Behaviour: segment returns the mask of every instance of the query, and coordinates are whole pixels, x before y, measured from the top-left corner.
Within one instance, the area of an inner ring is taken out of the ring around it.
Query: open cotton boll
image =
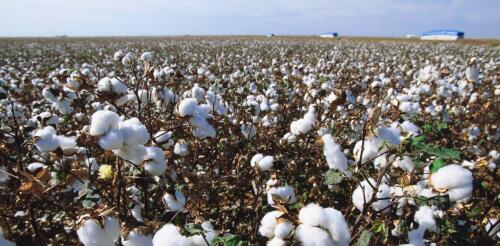
[[[184,195],[180,190],[176,189],[175,190],[175,194],[173,195],[169,193],[165,193],[163,197],[163,201],[167,208],[171,211],[178,211],[182,212],[184,210],[184,206],[186,202],[186,199]]]
[[[100,110],[96,112],[91,116],[91,123],[89,131],[89,134],[93,136],[99,136],[103,135],[108,132],[111,128],[115,128],[120,120],[119,116],[115,112],[104,110]]]
[[[152,235],[144,235],[140,233],[134,231],[130,231],[128,235],[126,241],[122,236],[122,242],[123,246],[153,246],[153,241],[152,243],[153,237]]]
[[[273,160],[273,156],[266,156],[260,160],[258,164],[259,168],[263,171],[266,171],[272,168],[274,159]]]
[[[174,150],[174,154],[180,155],[181,156],[185,156],[189,155],[189,147],[188,143],[181,139],[176,144],[175,142]]]
[[[274,202],[273,195],[279,197],[281,201],[285,203],[292,204],[296,202],[297,200],[296,196],[295,196],[293,187],[286,185],[288,186],[278,187],[274,187],[270,188],[267,192],[267,198],[268,204],[274,207],[275,203]]]
[[[197,115],[194,116],[189,119],[190,126],[194,128],[198,136],[203,137],[204,137],[208,136],[213,138],[217,135],[215,130],[208,122],[204,117]]]
[[[118,221],[112,217],[104,217],[103,220],[104,222],[102,227],[96,220],[90,219],[85,221],[77,231],[77,234],[81,242],[86,246],[113,246],[118,238],[120,234],[120,229]]]
[[[205,90],[197,85],[199,84],[194,84],[193,89],[192,87],[191,93],[192,97],[197,99],[198,102],[201,102],[204,98],[205,94]]]
[[[33,134],[36,139],[34,146],[41,152],[50,152],[55,150],[60,147],[59,146],[59,140],[55,134],[55,129],[50,126],[45,127],[45,128],[38,130]]]
[[[274,236],[278,238],[284,239],[289,237],[291,233],[294,228],[293,224],[286,220],[282,221],[279,221],[276,225],[274,229]]]
[[[344,172],[347,170],[347,159],[345,155],[342,151],[340,145],[339,145],[334,142],[333,138],[330,134],[326,134],[322,136],[323,144],[324,144],[323,148],[323,152],[325,157],[327,161],[327,163],[330,169],[335,169]]]
[[[419,127],[409,121],[405,121],[399,126],[401,126],[403,131],[409,133],[413,135],[417,135],[421,132],[420,131]]]
[[[396,127],[390,127],[388,128],[378,128],[378,136],[379,140],[383,141],[387,141],[388,143],[396,145],[400,144],[400,129]]]
[[[152,60],[154,56],[152,52],[145,52],[141,55],[140,59],[144,61],[150,61]]]
[[[10,176],[3,172],[0,172],[0,183],[4,183],[4,182],[8,181],[9,177]],[[0,170],[4,171],[6,170],[5,166],[1,165],[0,166]]]
[[[166,149],[169,148],[174,145],[174,142],[172,138],[173,134],[172,131],[167,131],[169,132],[163,131],[159,131],[153,135],[155,140],[161,147]]]
[[[436,228],[436,222],[434,218],[434,211],[431,207],[427,206],[421,206],[415,214],[414,217],[414,221],[418,223],[420,228],[421,227],[425,228],[425,230],[435,230]]]
[[[31,163],[27,166],[27,170],[31,173],[36,173],[34,172],[40,169],[43,169],[47,167],[45,164],[38,162],[34,162],[32,163]]]
[[[356,143],[354,147],[353,152],[355,159],[357,163],[361,158],[361,162],[364,163],[370,160],[374,160],[378,155],[379,148],[380,142],[377,138],[369,138],[371,139],[366,139],[364,142],[364,147],[363,145],[363,141],[361,140]],[[362,158],[361,155],[361,150],[363,146]]]
[[[251,162],[250,162],[252,167],[254,167],[258,165],[259,161],[263,159],[265,157],[261,154],[260,153],[256,154],[252,157]]]
[[[296,121],[293,121],[290,126],[290,132],[295,135],[305,134],[306,133],[312,129],[312,127],[316,122],[316,110],[315,108],[312,104],[309,108],[308,112],[305,114],[303,118]]]
[[[467,169],[459,165],[453,164],[452,165],[448,165],[441,168],[436,172],[431,175],[430,180],[434,188],[439,191],[443,190],[447,190],[445,193],[449,195],[450,201],[467,201],[471,196],[473,187],[472,183],[473,179],[472,173]]]
[[[408,172],[409,172],[413,171],[414,167],[414,165],[411,158],[407,156],[402,156],[404,157],[396,157],[392,165],[394,167],[400,168]]]
[[[124,143],[128,145],[135,145],[146,144],[148,141],[150,137],[146,127],[140,123],[139,119],[135,118],[131,118],[129,119],[118,123],[118,126],[122,134],[124,139]]]
[[[374,191],[370,184],[375,187],[377,183],[371,177],[367,180],[362,181],[360,185],[355,189],[352,195],[352,201],[355,206],[359,211],[363,211],[364,204],[370,200],[372,196]],[[379,211],[383,209],[387,209],[390,204],[390,199],[386,199],[390,197],[390,187],[383,183],[381,183],[378,188],[378,191],[376,195],[377,201],[371,204],[371,206],[375,211]],[[363,196],[363,187],[364,189],[364,199]],[[370,183],[369,185],[368,180]]]
[[[109,130],[109,132],[105,135],[101,136],[98,141],[99,146],[102,148],[106,150],[110,150],[117,149],[121,148],[124,142],[124,139],[122,134],[120,130],[114,128]]]
[[[323,227],[328,229],[331,237],[336,244],[340,246],[345,246],[349,245],[351,238],[348,225],[340,211],[332,208],[324,208],[324,213],[326,216],[323,223]]]
[[[136,202],[130,210],[131,214],[133,218],[140,222],[143,222],[142,211],[141,204]]]
[[[193,98],[185,98],[187,99],[183,99],[179,104],[177,109],[178,109],[179,114],[181,117],[190,116],[194,115],[198,106],[198,102],[197,99]]]
[[[321,228],[304,224],[300,224],[295,231],[295,239],[300,242],[302,246],[331,246],[335,245],[333,241],[327,232]]]
[[[250,139],[254,137],[257,133],[257,129],[256,125],[255,125],[251,123],[248,123],[241,125],[240,129],[242,134],[246,139]]]
[[[277,225],[277,218],[281,217],[284,213],[285,212],[277,211],[273,211],[266,213],[262,219],[261,220],[259,230],[260,235],[261,235],[268,238],[273,238],[276,225]]]
[[[283,239],[276,237],[274,238],[269,241],[268,241],[266,245],[269,246],[285,246],[287,245],[285,241]]]
[[[311,203],[301,209],[299,213],[299,219],[301,223],[312,226],[320,226],[323,222],[325,215],[324,211],[322,207],[315,203]]]
[[[132,146],[124,144],[120,149],[112,150],[112,152],[118,156],[123,159],[131,162],[135,164],[138,164],[144,160],[144,156],[146,155],[146,149],[144,145],[132,145]]]
[[[491,237],[495,238],[496,235],[496,238],[500,238],[500,223],[497,223],[499,219],[497,218],[488,218],[487,225],[486,223],[485,230],[490,233],[488,235]],[[492,228],[490,227],[495,226]]]
[[[208,242],[212,242],[218,235],[217,231],[215,231],[212,225],[209,221],[204,221],[201,225],[205,232],[205,236]]]
[[[146,154],[144,158],[145,162],[144,163],[144,168],[150,175],[155,176],[159,176],[164,174],[167,167],[166,162],[164,158],[164,154],[162,149],[157,147],[146,147]]]
[[[156,232],[153,238],[153,246],[186,246],[190,245],[187,240],[186,237],[182,236],[179,231],[175,225],[168,223],[170,224],[165,224],[161,229]]]

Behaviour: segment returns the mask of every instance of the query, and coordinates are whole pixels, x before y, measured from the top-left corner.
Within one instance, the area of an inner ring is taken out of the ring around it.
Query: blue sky
[[[466,37],[481,37],[500,38],[500,0],[320,0],[131,0],[0,0],[0,36],[51,36],[56,35],[85,36],[152,35],[238,35],[271,33],[293,35],[307,35],[330,31],[335,31],[343,35],[370,36],[402,36],[408,34],[419,34],[425,31],[440,28],[464,30]]]

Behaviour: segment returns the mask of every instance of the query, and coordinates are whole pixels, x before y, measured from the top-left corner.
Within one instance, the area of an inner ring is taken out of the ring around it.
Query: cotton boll
[[[472,191],[472,183],[473,179],[472,174],[469,170],[462,167],[460,165],[452,164],[453,165],[448,165],[441,168],[435,173],[431,174],[430,180],[434,188],[439,191],[442,190],[447,190],[447,194],[449,195],[450,201],[456,201],[461,202],[470,199]]]
[[[174,149],[174,154],[176,154],[181,156],[185,156],[189,155],[189,147],[188,143],[181,139],[175,144]]]
[[[266,156],[260,160],[258,164],[259,168],[263,171],[266,171],[272,168],[273,164],[273,157],[271,156]]]
[[[40,152],[50,152],[55,150],[60,147],[59,146],[59,140],[55,134],[55,129],[50,126],[45,127],[45,128],[38,130],[34,133],[35,141],[35,145]]]
[[[12,242],[4,238],[3,232],[1,228],[0,229],[0,245],[3,246],[14,246],[16,245]]]
[[[208,122],[204,117],[197,115],[196,115],[189,119],[189,121],[190,125],[197,131],[198,135],[199,136],[203,137],[208,136],[214,138],[216,134],[215,130]]]
[[[333,139],[333,138],[330,134],[326,134],[322,136],[323,144],[324,144],[323,151],[325,157],[327,161],[327,163],[330,169],[335,169],[344,172],[347,170],[347,159],[345,155],[342,151],[340,145],[336,144]]]
[[[278,196],[281,200],[281,201],[285,203],[292,204],[296,202],[297,200],[296,196],[295,196],[293,187],[286,185],[288,186],[278,187],[274,187],[270,188],[267,192],[267,198],[268,204],[274,207],[274,203],[273,196]]]
[[[144,168],[150,175],[154,176],[158,176],[163,175],[167,167],[166,164],[164,157],[164,154],[162,149],[157,147],[146,147],[146,154],[144,158]]]
[[[272,239],[273,240],[268,241],[266,245],[269,246],[285,246],[287,245],[285,241],[283,239],[276,237]]]
[[[254,124],[250,123],[245,123],[247,124],[241,125],[240,129],[242,134],[246,139],[250,139],[254,137],[257,133],[257,128]]]
[[[130,210],[131,214],[133,218],[140,222],[143,222],[142,211],[141,204],[136,202]]]
[[[252,157],[251,162],[250,161],[252,167],[253,167],[257,166],[260,161],[261,160],[265,157],[263,155],[258,153],[259,154],[256,154]]]
[[[133,231],[131,231],[128,235],[126,240],[123,238],[122,237],[122,242],[123,246],[153,246],[153,241],[152,243],[153,237],[152,235],[144,235],[140,233]]]
[[[496,238],[500,238],[500,223],[496,223],[498,222],[498,218],[488,218],[487,225],[486,223],[485,230],[490,233],[488,235],[491,237],[495,238],[496,235]],[[490,228],[494,225],[496,225],[492,228]]]
[[[278,238],[284,239],[288,237],[291,233],[294,227],[292,226],[294,225],[287,221],[282,221],[279,223],[277,223],[274,229],[274,236]]]
[[[325,216],[325,214],[322,207],[317,204],[313,203],[311,203],[301,209],[299,213],[299,218],[300,222],[306,225],[313,226],[317,226],[321,225]]]
[[[263,237],[273,238],[276,225],[277,225],[277,218],[281,217],[284,213],[285,212],[277,211],[273,211],[265,214],[261,221],[260,225],[259,230],[260,235],[265,236]]]
[[[334,242],[338,245],[344,246],[348,246],[351,238],[348,225],[340,211],[332,208],[324,208],[324,214],[326,215],[325,220],[323,223],[323,227],[327,228],[330,233],[330,235]]]
[[[364,204],[370,200],[372,196],[374,191],[370,184],[375,187],[378,184],[371,178],[367,179],[369,180],[362,181],[360,186],[355,189],[352,195],[352,201],[355,206],[359,211],[363,211]],[[390,204],[390,199],[386,199],[390,197],[390,187],[383,183],[381,183],[378,188],[378,191],[376,197],[378,200],[370,205],[375,211],[379,211],[383,209],[387,209]],[[363,196],[363,191],[362,186],[364,189],[364,199]]]
[[[165,224],[161,229],[156,232],[153,238],[153,246],[185,246],[189,245],[187,239],[183,236],[180,233],[175,225],[168,223],[170,224]]]
[[[409,133],[413,135],[417,135],[421,132],[420,131],[419,127],[409,121],[404,121],[401,125],[403,131]]]
[[[108,132],[111,128],[115,128],[117,126],[120,119],[118,115],[114,112],[105,110],[99,110],[92,115],[91,120],[91,125],[89,130],[89,134],[93,136],[98,136],[103,135]]]
[[[181,212],[184,210],[184,206],[186,202],[186,199],[184,195],[180,190],[176,189],[175,190],[175,194],[173,195],[169,193],[165,193],[163,197],[163,201],[167,208],[171,211],[177,211]]]
[[[205,236],[208,242],[212,242],[218,235],[218,234],[214,229],[212,225],[209,221],[204,221],[201,225],[205,232]]]
[[[427,230],[435,230],[437,227],[436,222],[434,218],[434,210],[428,206],[421,206],[415,214],[414,217],[414,221],[418,223],[420,228],[421,227]]]
[[[363,141],[361,140],[356,143],[353,152],[355,159],[357,163],[361,157],[361,162],[364,163],[370,160],[372,160],[378,156],[379,142],[380,141],[376,138],[372,138],[364,141],[364,146],[363,145]],[[363,149],[362,157],[360,156],[362,147],[364,147]]]
[[[300,224],[295,231],[295,239],[301,243],[301,245],[306,246],[331,246],[335,245],[333,241],[325,230],[322,229],[317,227],[304,224]]]
[[[194,115],[198,105],[197,99],[193,98],[186,98],[181,101],[178,106],[178,110],[179,114],[181,117],[190,116]]]
[[[191,93],[192,97],[197,99],[198,102],[201,102],[203,99],[205,95],[205,90],[197,85],[199,84],[194,84],[193,89],[192,87]]]
[[[99,223],[92,219],[85,221],[77,231],[78,236],[81,242],[86,246],[111,246],[115,245],[114,243],[118,238],[120,234],[120,230],[118,221],[114,218],[110,217],[104,217],[103,221],[104,226],[102,228]]]
[[[146,62],[152,61],[154,56],[152,52],[145,52],[141,55],[140,59],[144,61],[148,61]]]
[[[163,131],[158,131],[154,136],[154,138],[159,145],[161,145],[161,147],[165,149],[169,148],[174,145],[174,142],[172,138],[173,134],[170,130],[169,132]]]
[[[0,172],[0,184],[2,183],[6,183],[4,182],[8,181],[9,177],[6,173],[2,172]],[[1,165],[0,164],[0,169],[1,171],[5,171],[6,170],[5,166]]]
[[[105,135],[100,137],[98,141],[99,146],[104,149],[107,150],[120,149],[122,146],[124,142],[124,138],[122,134],[118,129],[114,128],[109,130],[109,132]]]
[[[378,128],[378,138],[382,141],[386,141],[391,144],[397,145],[400,144],[400,129],[396,127],[392,128],[392,127],[388,128]]]
[[[150,136],[145,126],[140,123],[139,119],[135,118],[130,118],[130,119],[120,122],[119,122],[118,126],[123,136],[124,142],[125,144],[130,145],[134,145],[145,144],[149,141]]]
[[[31,163],[27,166],[27,170],[31,173],[35,173],[37,170],[46,168],[47,166],[45,164],[38,162],[33,162],[35,163]]]
[[[135,164],[138,164],[144,160],[144,156],[146,155],[146,150],[145,146],[141,145],[132,145],[132,146],[124,144],[121,148],[116,150],[112,150],[113,153],[117,155],[121,158],[125,160],[129,161]]]
[[[392,164],[393,167],[397,167],[409,172],[413,171],[414,167],[414,165],[411,158],[407,156],[404,156],[400,158],[398,156]]]

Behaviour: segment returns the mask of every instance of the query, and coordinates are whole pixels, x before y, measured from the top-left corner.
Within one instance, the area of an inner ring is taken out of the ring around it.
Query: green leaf
[[[215,238],[213,241],[215,246],[251,246],[254,244],[252,244],[247,241],[241,240],[241,238],[239,236],[235,235],[223,235],[225,236],[220,236]]]
[[[185,225],[186,232],[187,231],[191,237],[191,235],[203,235],[204,231],[201,225],[193,223],[189,223]]]
[[[414,198],[415,203],[420,207],[421,206],[428,206],[429,202],[427,197],[422,196],[418,196]]]
[[[431,163],[430,168],[431,173],[433,173],[437,172],[440,168],[445,166],[446,164],[443,158],[438,158],[436,159]]]
[[[367,230],[364,230],[361,234],[358,240],[354,245],[355,246],[366,246],[370,245],[370,242],[373,235],[373,233]]]
[[[329,170],[323,174],[324,180],[324,184],[329,185],[333,185],[341,183],[343,181],[343,177],[342,177],[340,172],[339,171],[330,169],[331,170]]]
[[[93,201],[88,199],[86,199],[81,202],[81,203],[84,208],[93,208],[96,204],[97,203]]]
[[[299,209],[303,207],[303,204],[299,202],[295,203],[289,206],[291,209]]]
[[[384,233],[386,228],[385,229],[385,225],[384,221],[380,220],[377,220],[373,222],[373,224],[372,228],[373,232],[378,233]]]
[[[435,156],[445,159],[451,159],[460,160],[461,152],[454,150],[438,146],[433,144],[428,144],[430,145],[425,145],[425,147],[421,149],[422,151]]]

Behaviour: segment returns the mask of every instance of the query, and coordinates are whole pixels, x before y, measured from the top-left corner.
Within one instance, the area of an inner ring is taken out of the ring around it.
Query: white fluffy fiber
[[[260,224],[259,231],[260,235],[261,235],[268,238],[273,238],[274,236],[275,228],[277,224],[277,218],[278,218],[284,214],[284,212],[278,211],[272,211],[267,213],[266,213],[262,219]]]
[[[353,151],[354,156],[357,163],[361,158],[361,162],[364,163],[377,157],[379,152],[380,141],[376,138],[369,138],[364,141],[364,146],[362,140],[358,141],[355,145]],[[361,149],[363,149],[362,156],[361,155]]]
[[[129,119],[118,123],[118,126],[123,136],[124,142],[125,144],[130,145],[134,145],[145,144],[149,141],[150,136],[145,126],[141,124],[141,122],[136,118],[131,118]]]
[[[305,114],[303,118],[292,122],[290,126],[290,132],[295,135],[305,134],[306,133],[312,129],[312,127],[316,122],[316,110],[313,104],[309,108],[308,112]]]
[[[302,224],[295,230],[296,238],[304,245],[349,245],[350,239],[351,239],[349,229],[344,217],[339,211],[332,208],[323,208],[317,204],[311,203],[301,209],[299,213],[299,219]]]
[[[34,135],[37,139],[34,144],[40,152],[48,152],[56,150],[57,148],[61,148],[63,151],[76,148],[76,137],[68,137],[60,135],[56,135],[56,131],[51,125],[46,127],[35,131]]]
[[[418,223],[419,227],[416,229],[409,231],[408,234],[410,245],[417,246],[424,246],[424,235],[426,230],[436,230],[436,222],[434,218],[434,210],[427,206],[421,206],[415,214],[414,221]]]
[[[112,92],[116,94],[121,95],[127,94],[127,87],[123,82],[116,78],[111,79],[107,77],[101,79],[98,83],[98,87],[96,88],[100,91],[105,92]]]
[[[143,161],[146,154],[146,147],[143,145],[128,145],[124,144],[121,148],[116,150],[112,150],[113,153],[123,159],[131,162],[135,164],[138,164]]]
[[[269,241],[268,241],[266,245],[269,246],[285,246],[287,245],[285,241],[283,239],[276,237],[274,238]]]
[[[196,111],[198,106],[198,102],[196,98],[186,98],[181,101],[178,106],[178,110],[179,114],[181,117],[190,116],[194,115],[194,114]]]
[[[150,175],[155,176],[159,176],[165,173],[165,171],[167,167],[163,151],[161,148],[155,147],[146,147],[146,154],[144,158],[144,168]]]
[[[447,189],[447,194],[449,195],[450,201],[467,201],[471,196],[473,187],[472,184],[473,178],[472,173],[467,169],[459,165],[453,164],[452,165],[448,165],[441,168],[435,173],[431,175],[431,179],[433,187],[437,190]]]
[[[4,238],[2,229],[0,227],[0,246],[14,246],[16,245],[12,242]]]
[[[377,184],[375,180],[371,178],[367,180],[362,181],[360,185],[355,189],[352,195],[352,199],[353,203],[358,210],[361,211],[363,210],[364,204],[370,200],[372,196],[374,191],[370,184],[375,187]],[[378,200],[371,204],[371,206],[375,211],[379,211],[383,209],[386,211],[389,211],[387,209],[390,204],[390,199],[388,199],[390,196],[390,187],[383,183],[380,183],[376,197]],[[362,191],[364,187],[364,192]],[[364,198],[362,197],[364,193]],[[370,183],[369,185],[368,180]]]
[[[174,154],[180,155],[181,156],[185,156],[189,155],[190,151],[189,152],[189,147],[188,143],[181,139],[176,144],[175,142],[174,150]]]
[[[323,138],[322,139],[324,144],[323,151],[325,157],[327,161],[327,163],[330,169],[335,169],[344,172],[347,170],[347,159],[340,146],[340,145],[336,144],[333,138],[330,134],[326,134],[321,137]]]
[[[163,197],[163,201],[167,208],[171,211],[178,211],[182,212],[184,210],[184,206],[186,202],[186,199],[184,195],[180,190],[176,189],[175,190],[175,194],[165,193]]]
[[[120,230],[119,223],[115,218],[111,217],[103,217],[104,222],[102,226],[94,220],[90,219],[84,222],[81,226],[77,231],[78,236],[81,242],[86,246],[113,246],[118,238],[120,234]]]
[[[124,138],[119,129],[114,128],[109,130],[107,134],[104,135],[99,138],[98,143],[100,147],[106,150],[110,150],[117,149],[121,148],[124,142]]]
[[[106,110],[100,110],[96,112],[91,116],[91,123],[90,127],[89,134],[93,136],[100,136],[105,134],[112,128],[116,128],[120,120],[119,115],[114,112]]]
[[[292,204],[298,201],[295,195],[293,187],[291,186],[285,185],[287,186],[278,187],[274,187],[270,188],[267,192],[267,200],[269,205],[274,206],[273,195],[279,196],[281,200],[286,203],[291,204]]]
[[[157,143],[163,148],[165,149],[169,148],[174,145],[174,143],[173,138],[172,140],[173,135],[172,131],[158,131],[158,132],[154,134],[154,138]]]
[[[402,156],[404,157],[396,157],[393,163],[392,164],[393,167],[397,167],[409,172],[413,171],[414,167],[414,165],[411,158],[407,156]]]
[[[123,246],[153,246],[153,241],[152,243],[153,237],[152,235],[144,235],[140,233],[134,232],[136,231],[131,231],[128,235],[126,241],[123,237],[122,240],[122,242]]]
[[[205,241],[201,235],[196,235],[189,237],[182,236],[179,231],[175,225],[169,223],[164,225],[161,229],[156,232],[153,238],[153,246],[205,246],[207,245]]]
[[[273,156],[265,156],[261,154],[257,154],[253,156],[251,160],[251,166],[253,167],[257,167],[262,171],[266,171],[272,168],[274,159],[273,160]]]

